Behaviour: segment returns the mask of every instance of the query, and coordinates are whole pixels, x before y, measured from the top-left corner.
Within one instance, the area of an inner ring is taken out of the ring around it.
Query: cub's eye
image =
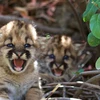
[[[69,59],[69,57],[70,56],[66,55],[62,58],[65,60]]]
[[[31,45],[27,43],[23,46],[26,48],[32,47],[31,46]]]
[[[7,44],[7,47],[13,48],[15,46],[11,43]]]
[[[54,59],[55,58],[54,54],[50,54],[49,57],[49,58]]]

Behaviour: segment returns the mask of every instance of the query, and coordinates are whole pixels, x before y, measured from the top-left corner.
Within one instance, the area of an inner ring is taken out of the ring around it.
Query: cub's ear
[[[4,41],[3,36],[0,32],[0,57],[2,55],[1,51],[1,47],[4,45]]]
[[[0,49],[2,47],[4,43],[3,36],[0,32]]]
[[[12,25],[8,24],[3,26],[0,28],[0,48],[3,46],[5,38],[6,38],[7,34],[9,34],[9,33],[11,29]]]
[[[41,57],[45,55],[47,50],[48,44],[50,38],[38,36],[37,41],[39,44],[39,49],[41,53],[40,55]]]
[[[80,56],[85,48],[86,48],[86,44],[88,43],[84,42],[75,42],[73,43],[74,47],[74,48],[77,54],[77,56]]]
[[[45,51],[46,47],[47,49],[47,45],[48,43],[50,38],[44,37],[40,37],[38,36],[37,40],[40,46],[40,50],[43,51]]]

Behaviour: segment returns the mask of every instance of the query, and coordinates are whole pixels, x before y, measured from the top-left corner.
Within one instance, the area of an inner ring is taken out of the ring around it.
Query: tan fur
[[[25,100],[40,100],[41,96],[41,92],[38,87],[38,69],[33,66],[33,63],[34,61],[37,57],[38,44],[36,42],[37,35],[35,29],[31,24],[27,24],[21,21],[12,21],[7,24],[8,25],[3,26],[0,30],[1,35],[0,38],[0,74],[0,100]],[[19,70],[19,69],[15,67],[13,69],[11,62],[12,60],[14,63],[14,59],[21,59],[26,61],[25,65],[22,66],[24,66],[22,70]],[[30,94],[27,93],[28,89],[30,91],[32,91],[32,96],[34,97],[30,98]],[[28,47],[25,47],[25,44],[29,44],[32,46]],[[13,47],[9,47],[9,43],[11,45],[13,44],[14,46]],[[38,95],[37,93],[38,90]],[[24,96],[27,95],[26,97]],[[26,39],[27,37],[27,41]],[[28,51],[28,55],[27,53]],[[30,53],[30,57],[29,55]],[[31,89],[32,87],[32,90]]]
[[[77,47],[69,36],[65,35],[56,35],[54,36],[49,38],[49,41],[48,38],[46,42],[46,39],[41,39],[42,42],[40,42],[41,43],[41,47],[43,50],[42,52],[44,56],[38,60],[38,63],[40,67],[40,76],[43,78],[41,79],[46,79],[47,83],[54,82],[60,82],[69,81],[73,75],[74,75],[72,70],[75,69],[76,65],[75,64],[76,59],[78,55],[78,51],[77,53],[79,47]],[[53,54],[54,58],[50,58],[50,56],[52,56]],[[44,44],[42,48],[42,46],[43,42],[44,41],[45,46]],[[68,58],[69,59],[64,58],[66,55]],[[62,73],[61,71],[62,69]],[[81,52],[81,49],[80,50]]]

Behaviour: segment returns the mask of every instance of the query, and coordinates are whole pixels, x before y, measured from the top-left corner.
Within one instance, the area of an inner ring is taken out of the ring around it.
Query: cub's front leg
[[[41,100],[43,94],[41,90],[37,88],[32,88],[28,90],[25,97],[26,97],[25,100]]]
[[[10,100],[8,97],[7,93],[3,92],[0,92],[0,100]]]
[[[10,99],[6,98],[0,97],[0,100],[8,100]]]

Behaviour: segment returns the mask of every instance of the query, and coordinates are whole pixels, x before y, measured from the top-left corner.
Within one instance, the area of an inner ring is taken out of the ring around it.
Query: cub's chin
[[[24,72],[27,66],[26,67],[27,61],[26,60],[20,59],[12,59],[14,60],[9,60],[10,66],[9,66],[11,71],[16,74],[20,74],[20,73]]]

